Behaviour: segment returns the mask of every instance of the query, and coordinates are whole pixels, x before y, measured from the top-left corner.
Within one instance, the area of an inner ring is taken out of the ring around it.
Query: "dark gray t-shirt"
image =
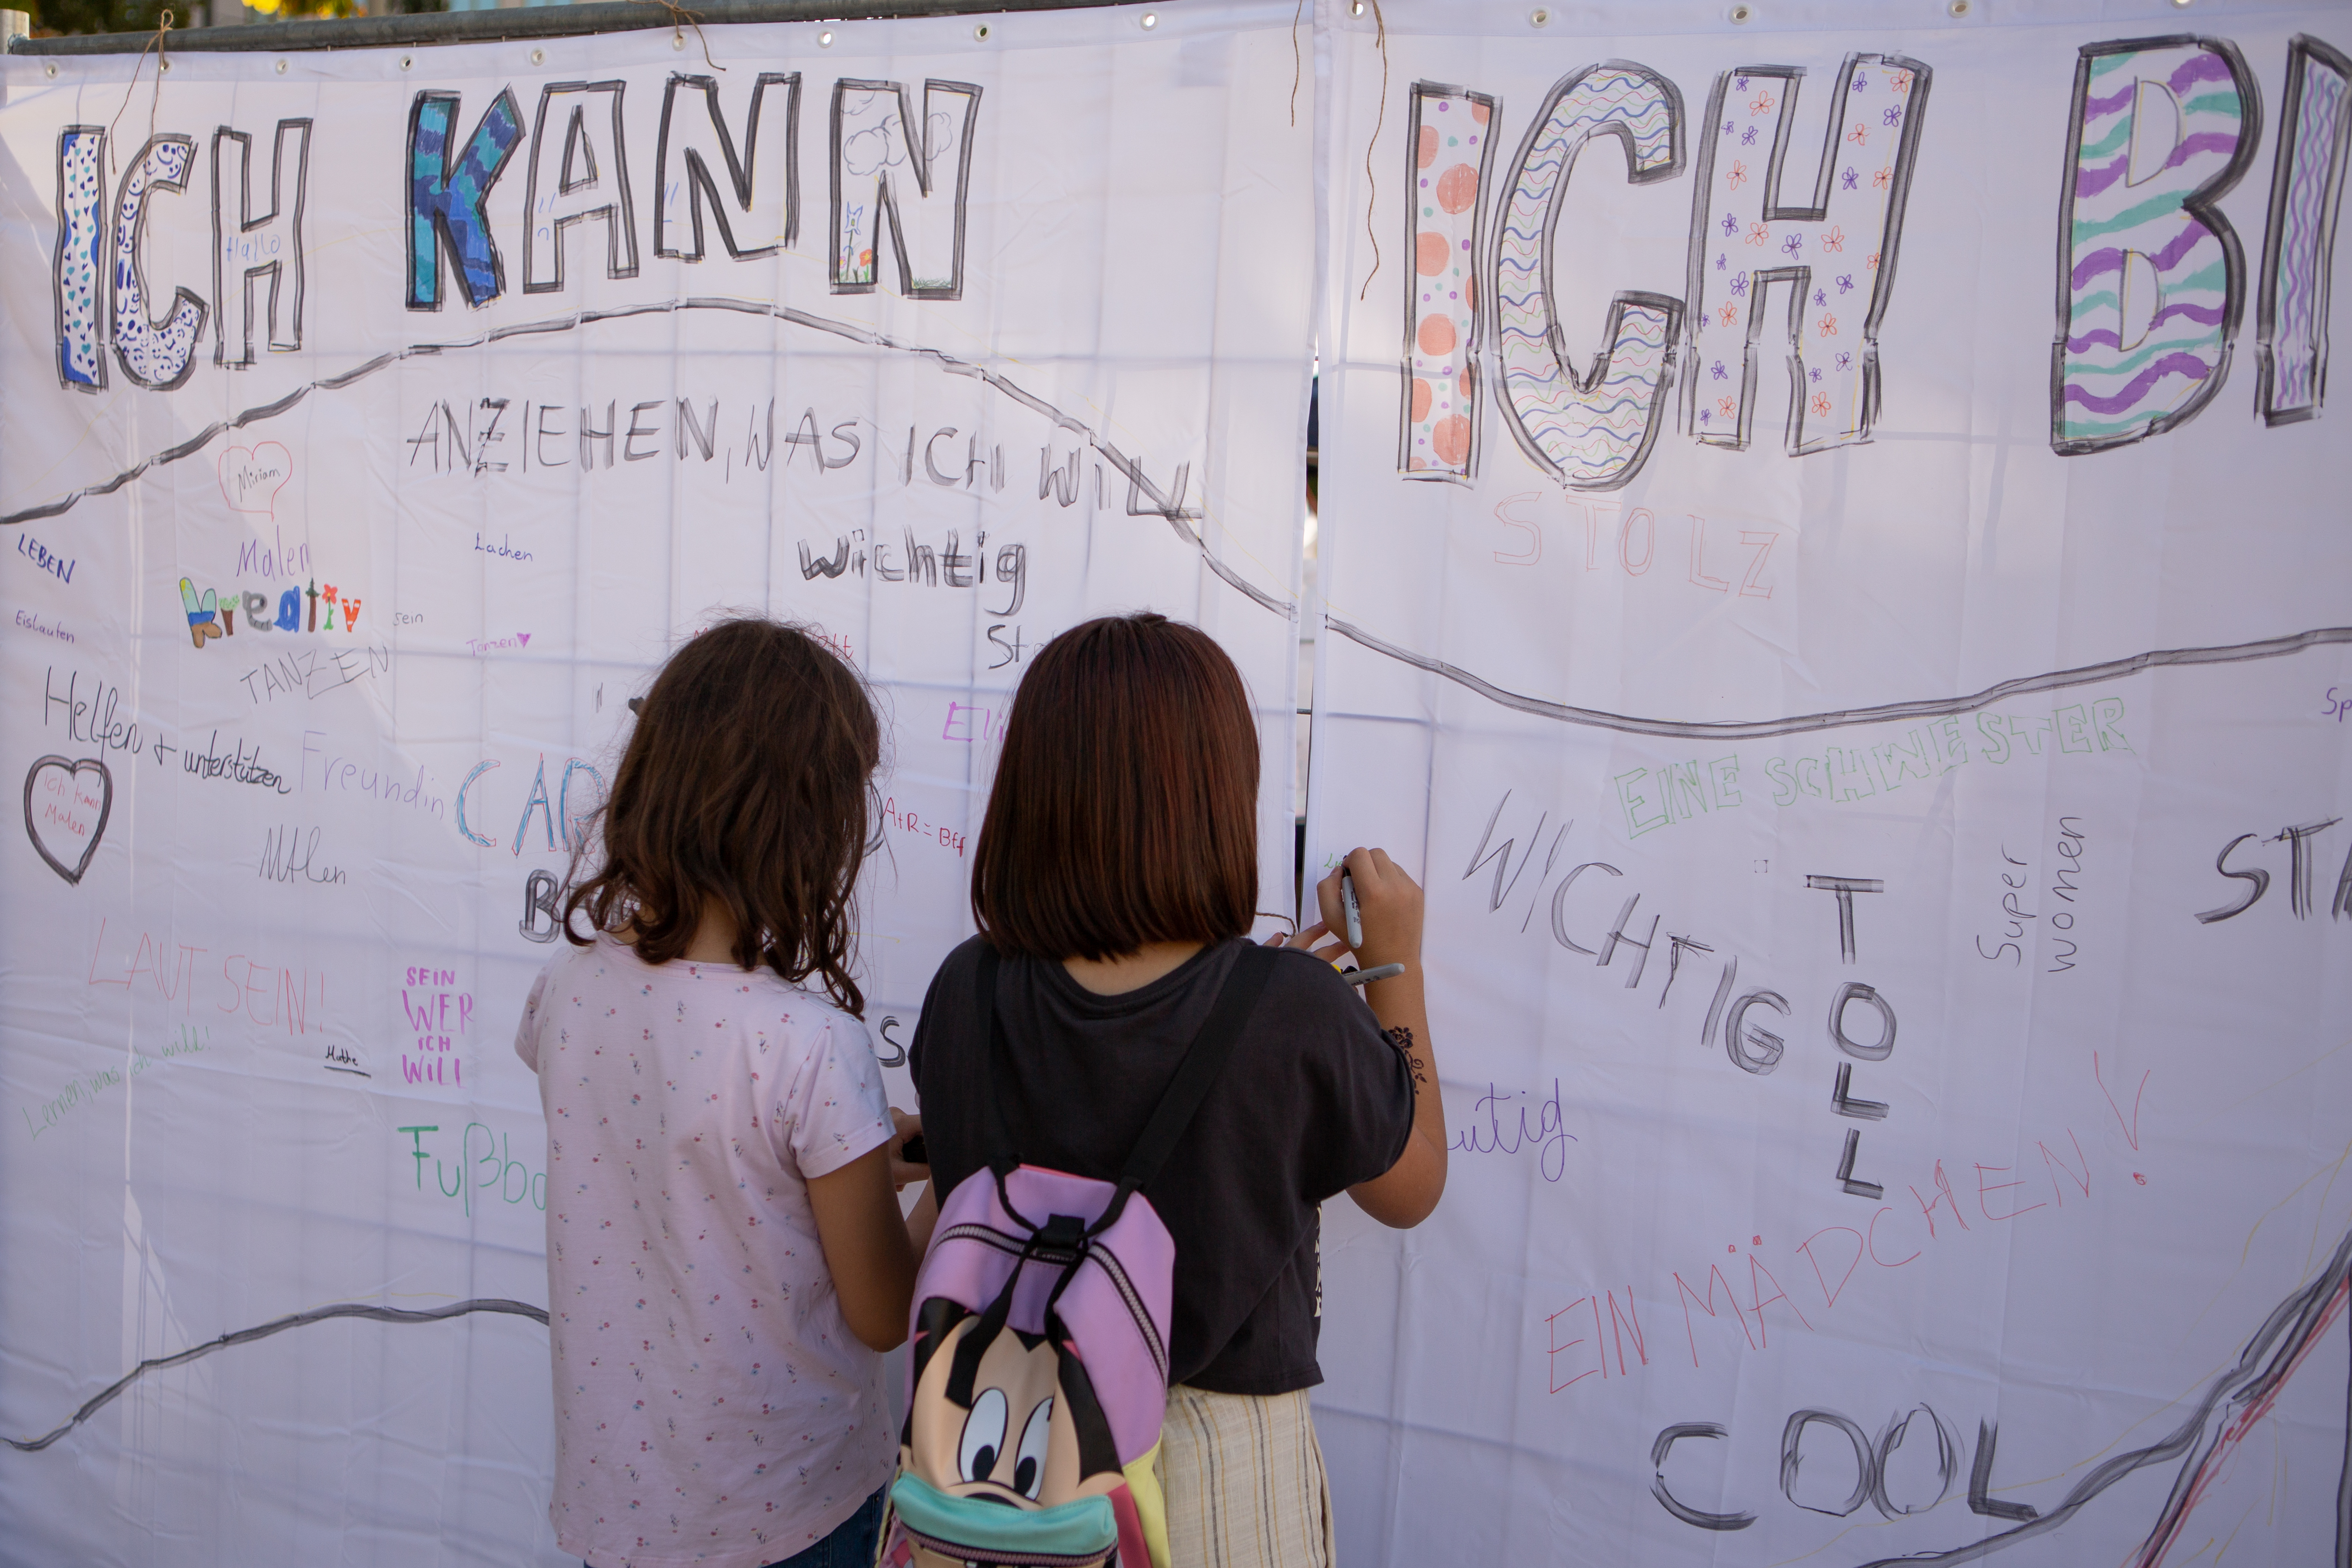
[[[1157,1178],[1142,1190],[1176,1242],[1170,1380],[1223,1394],[1276,1394],[1318,1384],[1318,1212],[1323,1200],[1389,1170],[1402,1152],[1414,1111],[1409,1070],[1362,1001],[1328,963],[1301,950],[1284,950],[1223,1072]],[[1059,963],[1009,956],[1001,964],[998,1005],[1013,1060],[1000,1097],[1016,1154],[1027,1163],[1113,1182],[1244,945],[1237,940],[1206,948],[1169,975],[1128,994],[1100,997],[1081,988]],[[982,1086],[989,1050],[979,1031],[974,984],[982,942],[975,937],[952,952],[933,978],[909,1050],[933,1177],[942,1196],[986,1163]]]

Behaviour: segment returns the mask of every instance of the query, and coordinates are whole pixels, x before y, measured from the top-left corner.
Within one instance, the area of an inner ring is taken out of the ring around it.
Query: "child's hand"
[[[1319,921],[1294,933],[1276,932],[1267,938],[1265,944],[1271,947],[1295,947],[1307,950],[1327,962],[1335,963],[1348,952],[1343,940],[1333,940],[1330,929],[1326,923]]]
[[[920,1159],[909,1160],[908,1143],[921,1139],[922,1122],[919,1115],[910,1115],[892,1106],[889,1110],[895,1132],[890,1145],[889,1174],[895,1189],[902,1191],[908,1184],[929,1180],[929,1164]],[[919,1154],[924,1152],[919,1147],[912,1152]]]
[[[1340,879],[1343,870],[1352,879],[1364,942],[1355,955],[1359,966],[1371,968],[1392,963],[1419,965],[1423,914],[1423,890],[1382,849],[1357,847],[1318,886],[1318,902],[1324,920],[1310,931],[1319,933],[1345,931],[1345,920],[1340,893]]]

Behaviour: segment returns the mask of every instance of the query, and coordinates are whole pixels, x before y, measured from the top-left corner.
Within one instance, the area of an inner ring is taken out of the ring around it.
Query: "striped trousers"
[[[1171,1568],[1330,1568],[1334,1559],[1328,1492],[1306,1390],[1273,1396],[1227,1395],[1180,1385],[1170,1388],[1162,1431],[1159,1468],[1166,1503]]]

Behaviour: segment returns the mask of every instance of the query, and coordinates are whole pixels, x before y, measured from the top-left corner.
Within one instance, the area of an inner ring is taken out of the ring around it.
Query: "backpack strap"
[[[1087,1232],[1089,1237],[1105,1232],[1119,1216],[1129,1197],[1158,1175],[1232,1056],[1245,1021],[1261,997],[1276,963],[1275,950],[1245,941],[1208,1015],[1196,1034],[1122,1169],[1113,1201]]]
[[[1010,1049],[996,1006],[1001,956],[993,945],[982,941],[975,984],[982,1035],[986,1043],[987,1058],[982,1077],[981,1110],[983,1156],[996,1179],[1008,1213],[1014,1213],[1003,1190],[1004,1177],[1021,1163],[1008,1131],[999,1095],[999,1083],[1010,1068]]]
[[[1074,1216],[1054,1215],[1043,1227],[1034,1227],[999,1291],[959,1344],[952,1362],[946,1394],[951,1402],[970,1409],[980,1361],[1006,1326],[1015,1291],[1027,1266],[1042,1250],[1070,1251],[1076,1254],[1066,1267],[1060,1282],[1065,1284],[1087,1254],[1087,1232],[1083,1222]]]
[[[1262,994],[1276,961],[1273,949],[1246,942],[1121,1170],[1113,1201],[1087,1232],[1089,1237],[1102,1233],[1119,1217],[1129,1196],[1149,1184],[1164,1165],[1229,1059],[1244,1023]],[[1002,1190],[1004,1177],[1021,1163],[1003,1111],[998,1085],[1010,1071],[1011,1051],[995,1002],[1001,961],[993,946],[982,943],[975,981],[980,1019],[988,1041],[989,1060],[981,1095],[984,1153]]]

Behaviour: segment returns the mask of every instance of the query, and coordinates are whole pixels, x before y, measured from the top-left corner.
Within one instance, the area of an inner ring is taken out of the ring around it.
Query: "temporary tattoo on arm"
[[[1412,1031],[1408,1026],[1399,1026],[1383,1031],[1383,1037],[1402,1054],[1416,1085],[1426,1085],[1429,1081],[1426,1060],[1413,1052],[1414,1038]]]

